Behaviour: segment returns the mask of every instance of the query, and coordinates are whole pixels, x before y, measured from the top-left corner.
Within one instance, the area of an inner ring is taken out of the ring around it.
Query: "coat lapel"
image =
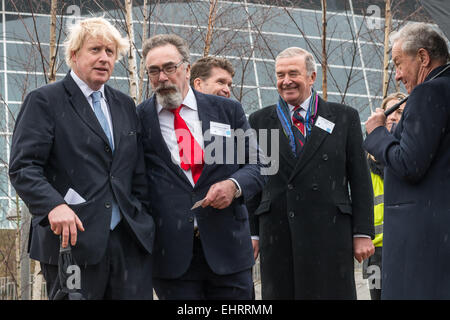
[[[279,154],[281,158],[283,158],[284,162],[291,166],[292,170],[294,169],[297,159],[292,151],[291,147],[289,143],[289,139],[284,132],[284,130],[279,118],[276,110],[277,106],[275,105],[273,109],[270,117],[273,124],[274,125],[269,127],[278,130],[279,134]],[[271,152],[273,152],[273,148],[271,148]],[[280,163],[284,163],[281,161],[280,159]]]
[[[304,167],[312,158],[318,150],[320,146],[329,134],[324,130],[314,125],[312,129],[311,134],[306,143],[298,159],[297,163],[293,172],[290,178],[291,182],[294,178]],[[335,113],[331,110],[326,102],[319,97],[318,111],[318,115],[334,123],[336,117]]]
[[[204,151],[206,150],[207,146],[211,143],[213,139],[211,134],[207,135],[205,134],[210,128],[210,121],[220,122],[224,122],[219,119],[218,110],[213,106],[211,106],[205,98],[204,95],[194,90],[193,90],[196,98],[197,104],[198,115],[201,122],[203,135],[204,138],[208,136],[212,139],[207,140],[204,139],[203,150]],[[201,174],[196,184],[196,186],[200,185],[208,176],[208,172],[214,167],[214,164],[207,164],[205,163]]]
[[[147,117],[143,119],[149,131],[144,133],[147,135],[154,150],[156,150],[159,152],[155,152],[168,166],[174,172],[190,187],[192,186],[190,182],[184,173],[180,166],[177,165],[173,160],[169,149],[161,133],[160,124],[157,112],[156,101],[156,95],[154,95],[149,102]]]
[[[95,114],[86,98],[78,86],[72,78],[69,72],[63,80],[63,83],[68,93],[69,93],[68,98],[72,106],[75,111],[79,116],[93,132],[103,139],[106,144],[109,144],[108,140]]]
[[[118,149],[123,130],[122,126],[124,122],[122,117],[124,116],[122,113],[123,111],[121,107],[121,103],[111,89],[105,84],[105,94],[111,117],[112,126],[111,130],[113,133],[114,141],[114,145],[115,149]]]

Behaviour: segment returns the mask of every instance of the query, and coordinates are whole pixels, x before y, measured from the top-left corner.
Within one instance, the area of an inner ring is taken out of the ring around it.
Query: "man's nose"
[[[101,49],[100,56],[100,60],[102,61],[106,61],[108,59],[108,55],[105,49],[103,49],[102,51]]]
[[[290,79],[289,75],[285,75],[283,79],[283,84],[288,85],[292,83],[291,79]]]
[[[396,81],[400,81],[402,77],[402,75],[401,71],[397,70],[396,69],[395,75],[395,79]]]
[[[222,91],[228,96],[226,97],[230,97],[230,92],[231,94],[230,87],[228,85],[224,85],[222,88]]]
[[[168,79],[167,75],[162,71],[164,70],[160,70],[159,72],[158,79],[160,82],[164,82],[168,80]]]

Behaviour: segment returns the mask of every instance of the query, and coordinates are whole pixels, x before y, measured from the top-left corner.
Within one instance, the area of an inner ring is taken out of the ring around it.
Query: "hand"
[[[61,204],[50,211],[48,215],[48,219],[50,223],[51,230],[53,231],[55,235],[62,235],[62,247],[65,248],[67,247],[70,233],[71,246],[75,246],[77,239],[77,229],[84,232],[84,228],[81,221],[75,213],[66,204]]]
[[[254,255],[254,259],[256,260],[259,254],[259,240],[256,240],[252,239],[252,243]]]
[[[368,134],[369,134],[376,128],[380,126],[385,126],[386,118],[384,114],[384,110],[380,108],[377,108],[374,113],[371,114],[371,115],[365,123],[365,127]]]
[[[219,182],[212,185],[208,191],[206,195],[202,204],[203,208],[210,206],[217,209],[222,209],[226,208],[230,205],[234,198],[234,196],[237,190],[235,183],[231,180],[224,180]]]
[[[375,251],[375,248],[370,238],[360,237],[354,237],[353,240],[354,251],[354,255],[356,259],[359,263],[373,255]]]

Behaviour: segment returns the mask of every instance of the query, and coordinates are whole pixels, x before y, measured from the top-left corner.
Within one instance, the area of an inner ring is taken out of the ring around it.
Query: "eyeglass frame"
[[[162,68],[156,67],[151,67],[155,69],[155,72],[157,68],[158,69],[158,73],[154,75],[151,75],[149,69],[146,69],[147,73],[150,78],[154,78],[159,77],[160,73],[162,72],[167,76],[174,74],[177,70],[180,65],[186,61],[182,60],[180,62],[175,65],[169,65]],[[169,73],[164,69],[168,68],[172,68],[170,67],[174,67],[174,71]]]

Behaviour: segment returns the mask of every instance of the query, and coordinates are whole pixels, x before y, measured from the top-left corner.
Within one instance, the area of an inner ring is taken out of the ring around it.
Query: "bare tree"
[[[204,57],[208,56],[209,54],[212,37],[214,26],[215,21],[217,4],[217,0],[210,0],[210,4],[208,20],[207,32],[203,54]]]
[[[322,0],[322,54],[322,63],[321,61],[322,69],[322,84],[323,98],[326,102],[327,100],[327,60],[326,41],[327,19],[326,15],[327,11],[327,4],[326,0]]]
[[[134,31],[132,11],[133,7],[133,0],[124,0],[125,2],[126,29],[127,31],[129,42],[128,65],[129,66],[128,70],[129,74],[129,87],[130,85],[129,91],[130,95],[136,103],[138,94],[137,90],[138,86],[138,76],[136,60],[136,51],[134,39]]]

